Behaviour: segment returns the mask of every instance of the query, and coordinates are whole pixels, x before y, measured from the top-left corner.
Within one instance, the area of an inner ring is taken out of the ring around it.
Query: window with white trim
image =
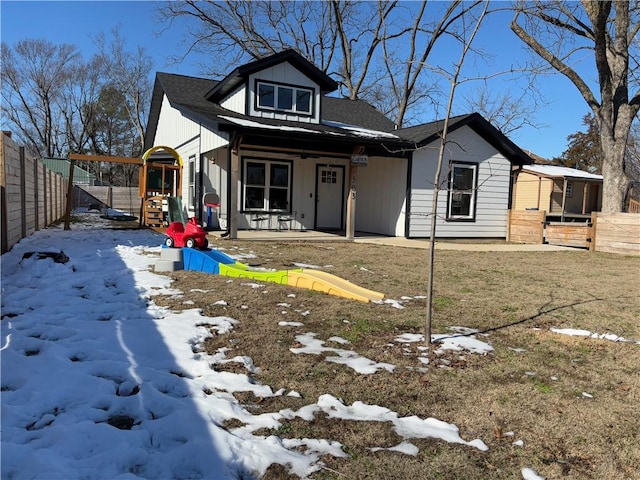
[[[243,167],[243,210],[248,211],[288,212],[290,208],[291,176],[291,164],[287,162],[253,159],[245,159]]]
[[[194,206],[197,204],[195,191],[195,187],[196,171],[195,165],[196,155],[191,155],[188,160],[188,198],[189,206]]]
[[[448,198],[447,211],[447,220],[475,220],[476,197],[477,174],[478,164],[452,163],[450,172]]]
[[[284,85],[279,85],[262,82],[257,82],[257,108],[265,110],[283,111],[307,115],[312,115],[312,104],[313,90],[307,88]]]

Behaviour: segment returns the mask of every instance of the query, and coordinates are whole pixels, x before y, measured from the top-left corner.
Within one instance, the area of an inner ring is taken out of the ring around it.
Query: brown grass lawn
[[[388,423],[335,420],[318,414],[312,423],[298,419],[283,423],[279,429],[256,433],[287,438],[315,438],[340,441],[349,459],[323,458],[326,468],[313,475],[313,479],[519,479],[522,467],[529,467],[549,479],[640,479],[640,344],[567,336],[549,331],[553,327],[582,329],[640,340],[640,258],[584,252],[509,253],[436,251],[434,333],[446,333],[449,326],[464,326],[487,332],[478,338],[493,345],[495,352],[485,355],[456,352],[433,357],[427,369],[418,360],[420,344],[403,345],[393,340],[399,333],[424,333],[425,299],[427,278],[425,250],[351,243],[280,243],[221,241],[218,246],[231,255],[255,255],[244,262],[274,269],[293,268],[294,262],[315,265],[362,286],[385,293],[385,298],[403,300],[403,310],[388,304],[363,303],[273,283],[253,289],[247,281],[193,272],[173,272],[174,286],[184,292],[183,299],[165,297],[157,302],[178,309],[200,307],[207,316],[228,316],[240,321],[230,333],[214,336],[206,346],[211,354],[223,347],[231,348],[226,357],[249,356],[260,370],[254,381],[299,392],[302,398],[284,396],[260,399],[248,394],[235,394],[254,414],[294,409],[316,402],[321,394],[329,393],[349,405],[356,401],[387,407],[402,416],[432,417],[457,425],[464,440],[482,439],[489,447],[487,453],[468,446],[427,439],[407,439],[420,449],[416,456],[386,451],[371,452],[370,447],[393,447],[402,441]],[[312,331],[328,346],[352,350],[372,360],[396,365],[395,371],[363,375],[346,366],[324,361],[324,355],[294,354],[289,349],[301,346],[295,336]],[[271,466],[264,479],[291,479],[284,467]],[[327,341],[337,335],[352,342],[347,347]],[[304,327],[278,326],[282,320],[304,322]],[[224,365],[225,369],[246,373],[245,367]],[[229,305],[215,305],[221,299]]]

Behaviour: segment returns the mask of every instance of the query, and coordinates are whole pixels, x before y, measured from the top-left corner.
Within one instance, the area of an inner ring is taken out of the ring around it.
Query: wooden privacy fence
[[[544,238],[546,243],[556,245],[586,248],[590,248],[592,241],[592,234],[593,230],[591,222],[549,222],[545,224]]]
[[[640,213],[628,213],[606,214],[598,213],[593,216],[593,228],[594,230],[591,250],[600,252],[617,253],[632,255],[640,255]]]
[[[67,182],[62,176],[46,168],[45,165],[26,154],[24,147],[19,146],[11,137],[7,131],[0,135],[0,174],[1,196],[1,250],[4,254],[18,241],[47,226],[62,219],[65,213],[67,190]]]
[[[530,210],[521,211],[509,210],[507,220],[508,225],[507,232],[507,241],[518,243],[537,244],[544,243],[544,228],[546,215],[544,211]]]
[[[542,244],[540,243],[586,248],[592,251],[624,254],[629,255],[640,255],[640,213],[628,213],[606,214],[594,211],[589,222],[546,222],[546,211],[510,211],[508,215],[507,241],[519,243]]]

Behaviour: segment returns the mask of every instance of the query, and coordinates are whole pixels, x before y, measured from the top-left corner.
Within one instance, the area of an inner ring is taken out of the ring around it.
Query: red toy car
[[[208,247],[207,233],[202,226],[198,223],[196,217],[190,218],[185,227],[181,222],[172,222],[166,230],[168,237],[165,241],[165,244],[169,247],[182,247],[204,249]]]

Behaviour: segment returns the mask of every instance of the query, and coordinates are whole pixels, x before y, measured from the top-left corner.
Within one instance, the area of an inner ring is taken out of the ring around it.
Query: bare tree
[[[26,39],[17,43],[13,49],[3,42],[1,46],[2,106],[3,128],[15,128],[17,137],[23,142],[32,155],[43,157],[57,157],[65,153],[68,145],[65,128],[68,122],[64,119],[63,96],[64,85],[68,84],[70,72],[80,59],[79,53],[73,45],[65,44],[57,45],[45,40]]]
[[[121,36],[118,28],[114,28],[109,42],[103,34],[99,35],[96,42],[100,50],[100,59],[105,65],[105,87],[118,91],[121,96],[122,106],[127,113],[132,131],[131,139],[127,144],[129,152],[124,151],[120,154],[131,156],[141,156],[143,152],[144,141],[148,111],[151,101],[152,86],[150,79],[153,62],[144,48],[139,47],[134,51],[128,51],[124,40]]]
[[[535,115],[541,101],[537,91],[532,91],[534,85],[530,84],[527,88],[517,94],[510,90],[493,93],[485,87],[476,90],[464,96],[467,110],[480,113],[483,117],[504,134],[508,136],[524,127],[542,128],[546,126],[537,121]]]
[[[408,47],[404,49],[397,48],[396,35],[384,35],[382,40],[384,55],[383,63],[389,84],[390,100],[394,106],[393,117],[400,128],[404,124],[410,107],[430,96],[431,89],[426,86],[427,82],[420,82],[424,75],[429,58],[441,37],[459,35],[455,30],[456,23],[467,13],[471,11],[481,3],[480,1],[464,2],[458,0],[449,3],[443,13],[434,20],[424,20],[427,2],[422,2],[414,17],[411,27],[402,32],[403,36],[402,41]],[[433,86],[438,82],[432,82]]]
[[[638,33],[640,29],[638,1],[621,0],[596,2],[584,0],[580,3],[559,1],[549,2],[522,2],[518,4],[510,29],[549,66],[569,79],[578,90],[591,109],[598,123],[602,150],[603,196],[602,211],[609,213],[622,211],[628,194],[629,182],[625,159],[625,152],[632,123],[640,108],[640,92],[638,88]],[[597,72],[597,93],[589,85],[589,78],[579,73],[580,61],[584,59],[585,51],[591,49]]]
[[[64,157],[70,152],[122,156],[138,156],[142,154],[151,89],[150,76],[152,65],[150,57],[140,48],[133,52],[128,50],[117,28],[109,39],[100,34],[96,42],[101,52],[85,62],[73,45],[55,45],[45,40],[25,40],[18,42],[13,50],[2,43],[2,128],[12,129],[33,155],[41,157]],[[137,183],[137,167],[122,164],[104,172],[121,184],[129,185]],[[80,166],[98,175],[102,172],[100,163],[86,162]]]
[[[626,159],[627,172],[633,187],[635,196],[635,200],[640,200],[640,119],[637,118],[633,124],[631,130],[630,139],[627,146]]]
[[[160,19],[170,24],[183,18],[189,25],[185,39],[186,52],[201,52],[210,55],[213,51],[218,62],[204,65],[205,73],[214,76],[224,76],[231,67],[243,62],[259,59],[286,49],[294,49],[306,58],[313,61],[322,71],[327,71],[332,63],[336,48],[337,32],[334,19],[333,8],[329,2],[299,1],[293,2],[284,0],[272,1],[211,1],[184,0],[168,2],[160,7],[158,11]]]
[[[399,125],[403,124],[411,108],[418,101],[428,97],[432,90],[424,79],[425,65],[440,39],[450,33],[455,35],[454,28],[464,12],[473,9],[479,2],[464,2],[457,0],[443,8],[441,3],[413,2],[401,2],[397,0],[383,0],[360,2],[351,0],[309,1],[203,1],[188,0],[166,3],[159,10],[161,18],[169,23],[183,19],[190,23],[187,51],[205,52],[219,61],[215,66],[209,66],[207,73],[220,77],[241,61],[258,59],[288,48],[294,49],[338,81],[341,95],[351,99],[361,98],[367,100],[393,119]]]
[[[195,27],[188,30],[188,51],[215,52],[217,58],[226,60],[206,69],[210,75],[219,76],[226,74],[231,67],[241,62],[259,59],[286,49],[293,49],[315,64],[323,71],[336,77],[344,96],[353,99],[360,98],[362,90],[368,86],[367,79],[369,68],[383,39],[383,34],[397,36],[407,29],[388,34],[388,19],[398,6],[398,1],[356,2],[349,0],[332,0],[327,2],[305,1],[293,2],[285,0],[273,1],[249,1],[245,0],[205,1],[186,0],[168,3],[159,8],[160,17],[169,22],[180,18],[194,20]]]
[[[444,158],[447,142],[449,119],[451,115],[452,107],[456,90],[460,82],[460,75],[465,59],[471,48],[474,39],[487,13],[489,5],[489,0],[484,1],[483,10],[475,21],[475,25],[468,36],[460,37],[462,49],[459,59],[453,67],[453,71],[447,75],[450,86],[450,89],[443,128],[441,135],[439,152],[434,182],[430,228],[430,242],[428,268],[427,309],[425,325],[425,341],[430,347],[431,343],[431,339],[433,304],[434,269],[435,257],[435,243],[437,219],[438,198],[440,193],[441,177]],[[444,70],[443,73],[448,74]]]
[[[62,117],[64,121],[67,148],[69,152],[83,152],[91,150],[92,139],[98,127],[96,121],[96,104],[102,88],[102,80],[105,70],[104,65],[100,58],[95,57],[85,63],[80,61],[71,66],[65,76],[66,80],[60,89],[60,95],[62,99]],[[97,174],[97,164],[90,163],[81,167]]]

